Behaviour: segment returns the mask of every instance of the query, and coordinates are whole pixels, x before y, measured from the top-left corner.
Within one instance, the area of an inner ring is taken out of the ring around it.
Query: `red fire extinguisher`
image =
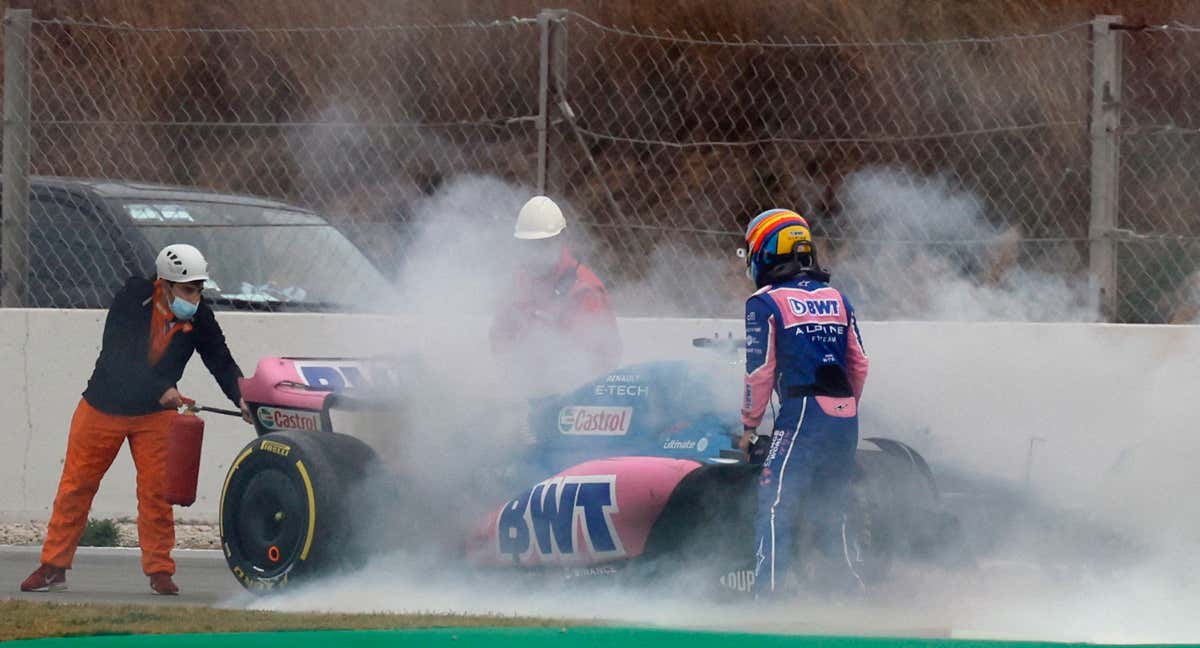
[[[176,414],[171,423],[168,438],[165,494],[169,504],[187,507],[194,503],[196,499],[204,429],[204,422],[197,414],[200,410],[240,417],[242,413],[229,410],[197,406],[194,400],[184,398],[185,405],[182,412]]]

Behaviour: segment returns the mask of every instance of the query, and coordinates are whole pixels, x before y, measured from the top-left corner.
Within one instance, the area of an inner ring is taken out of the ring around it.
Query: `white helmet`
[[[558,235],[566,228],[566,221],[560,208],[551,199],[540,195],[532,198],[522,207],[518,215],[514,235],[517,239],[530,240],[547,239]]]
[[[159,278],[171,282],[184,283],[208,279],[206,260],[198,249],[190,245],[184,244],[172,244],[163,248],[158,255],[156,261],[157,274]]]

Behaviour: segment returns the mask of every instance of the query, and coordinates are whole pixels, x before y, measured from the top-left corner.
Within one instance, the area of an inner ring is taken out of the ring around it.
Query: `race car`
[[[511,496],[497,500],[461,538],[441,540],[463,564],[479,570],[508,570],[560,579],[656,579],[683,572],[715,593],[736,596],[750,591],[753,580],[751,553],[757,467],[734,447],[742,429],[736,411],[718,406],[711,373],[688,362],[658,362],[626,366],[567,393],[534,401],[529,419],[532,441],[520,458],[494,472],[502,476],[475,496],[507,488]],[[388,362],[349,359],[265,358],[242,384],[242,393],[253,411],[259,437],[245,446],[231,464],[221,493],[220,540],[230,569],[247,590],[266,591],[313,581],[316,577],[359,566],[373,550],[404,545],[407,535],[421,532],[394,523],[405,516],[405,477],[393,473],[363,440],[333,430],[335,411],[387,410],[396,400],[388,392],[400,388],[405,372]],[[859,446],[841,559],[852,561],[855,575],[867,584],[883,579],[897,558],[939,559],[960,536],[956,517],[944,509],[931,469],[914,449],[895,440],[867,437]],[[796,548],[802,565],[819,559],[803,540]]]

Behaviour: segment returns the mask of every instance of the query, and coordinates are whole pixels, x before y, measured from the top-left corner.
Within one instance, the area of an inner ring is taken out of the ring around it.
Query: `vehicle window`
[[[29,280],[26,301],[32,307],[77,308],[100,308],[108,306],[116,292],[128,277],[140,273],[130,245],[120,228],[102,217],[100,204],[35,196],[29,202]]]
[[[387,283],[375,267],[342,233],[318,216],[306,212],[275,209],[251,205],[196,201],[155,202],[145,201],[124,201],[117,205],[130,219],[135,230],[157,248],[173,243],[186,243],[196,246],[208,258],[211,281],[206,287],[206,295],[212,298],[259,304],[267,308],[288,304],[294,307],[313,305],[323,308],[361,307],[369,296],[362,287],[371,286],[386,290]]]
[[[167,224],[207,226],[289,226],[322,226],[328,223],[319,216],[301,211],[294,211],[228,203],[184,201],[180,202],[126,202],[121,206],[137,225],[150,226]]]

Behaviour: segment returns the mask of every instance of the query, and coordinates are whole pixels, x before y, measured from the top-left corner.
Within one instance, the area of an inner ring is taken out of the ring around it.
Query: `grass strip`
[[[0,641],[35,638],[101,635],[252,632],[306,630],[358,630],[479,627],[529,627],[560,628],[574,624],[560,620],[494,615],[356,613],[304,613],[219,609],[210,607],[89,603],[79,604],[17,600],[0,600]]]
[[[729,648],[743,646],[758,648],[1068,648],[1099,648],[1102,644],[1072,644],[1039,642],[836,636],[774,635],[612,627],[467,627],[395,630],[280,632],[180,635],[102,636],[81,638],[54,638],[11,644],[14,648],[149,648],[341,648],[494,648],[498,646],[522,648],[696,648]]]

